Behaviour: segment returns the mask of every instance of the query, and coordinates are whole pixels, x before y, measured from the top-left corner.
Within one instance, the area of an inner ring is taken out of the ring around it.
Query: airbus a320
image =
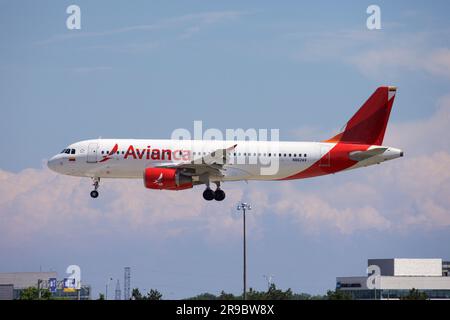
[[[223,183],[229,181],[256,180],[277,181],[310,178],[377,164],[403,156],[403,150],[383,145],[384,136],[396,93],[396,87],[383,86],[378,88],[346,124],[341,132],[327,140],[319,142],[255,141],[175,140],[119,139],[96,139],[77,142],[68,146],[48,161],[48,167],[57,173],[74,176],[89,177],[93,180],[93,189],[90,194],[92,198],[97,198],[100,180],[106,178],[142,179],[146,188],[172,191],[189,189],[196,185],[204,185],[203,198],[209,201],[213,200],[220,201],[225,200],[225,193],[221,187]],[[263,169],[272,163],[276,163],[276,170],[268,173]],[[216,186],[213,190],[210,185]]]

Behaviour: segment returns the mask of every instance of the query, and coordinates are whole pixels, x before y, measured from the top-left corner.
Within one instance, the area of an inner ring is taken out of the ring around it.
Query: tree
[[[251,288],[247,294],[247,299],[250,300],[289,300],[293,299],[293,293],[291,289],[290,288],[285,291],[276,288],[276,285],[272,283],[268,289],[267,291],[257,291]]]
[[[330,300],[352,300],[352,296],[348,293],[340,290],[332,291],[333,290],[328,290],[327,293],[327,299]]]
[[[326,296],[317,295],[313,296],[309,294],[303,293],[293,293],[291,289],[288,289],[285,291],[277,288],[275,284],[271,284],[267,291],[258,291],[251,288],[250,289],[247,294],[247,299],[250,300],[323,300],[327,298]],[[215,295],[210,293],[205,293],[186,299],[189,300],[242,300],[242,295],[235,295],[231,293],[226,293],[225,291],[221,291],[219,295]]]
[[[133,288],[131,296],[132,296],[132,300],[161,300],[162,296],[162,295],[159,291],[155,289],[151,289],[145,296],[143,295],[142,294],[138,288]]]
[[[323,295],[313,295],[306,293],[294,293],[292,299],[293,300],[323,300],[327,299],[327,297]]]
[[[143,297],[138,288],[134,288],[132,291],[131,297],[133,297],[130,299],[135,300],[143,300]]]
[[[400,300],[427,300],[428,298],[427,294],[425,292],[417,290],[418,289],[412,288],[406,296],[400,298]]]
[[[99,293],[99,297],[98,300],[105,300],[105,295],[103,293]]]
[[[339,292],[329,291],[327,295],[312,295],[305,293],[294,293],[290,288],[284,291],[277,288],[275,284],[271,284],[267,290],[268,291],[258,291],[250,288],[247,294],[247,299],[250,300],[315,300],[338,299],[351,299],[351,296],[345,293]],[[240,295],[236,295],[222,291],[221,291],[219,295],[215,295],[210,293],[203,293],[193,297],[188,298],[185,300],[242,300],[243,298],[242,294]]]
[[[206,292],[186,299],[187,300],[216,300],[219,298],[216,295],[209,293]]]
[[[39,293],[37,288],[35,287],[28,287],[20,292],[20,300],[39,300]],[[51,292],[47,289],[42,289],[40,290],[41,294],[41,300],[49,300],[51,297]]]
[[[220,294],[217,298],[217,299],[222,300],[236,300],[240,298],[241,297],[237,297],[231,293],[226,293],[226,292],[222,290]]]
[[[159,291],[155,289],[151,289],[148,293],[146,299],[147,300],[161,300],[162,296],[162,295]]]

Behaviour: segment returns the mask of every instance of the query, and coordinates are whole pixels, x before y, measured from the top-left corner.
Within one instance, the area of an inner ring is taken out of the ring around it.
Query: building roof
[[[368,259],[368,266],[372,265],[376,265],[380,267],[382,277],[383,276],[442,276],[442,259],[420,259],[398,258],[393,258],[389,259]]]
[[[39,280],[47,280],[50,278],[57,278],[57,272],[15,272],[11,273],[0,273],[0,285],[13,285],[15,289],[21,289],[26,288],[32,286],[37,286]]]

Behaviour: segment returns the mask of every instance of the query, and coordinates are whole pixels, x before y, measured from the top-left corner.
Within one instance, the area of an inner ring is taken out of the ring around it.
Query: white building
[[[19,299],[22,291],[27,288],[32,287],[38,287],[48,289],[50,279],[57,279],[57,272],[13,272],[11,273],[0,273],[0,300],[6,300]],[[64,281],[58,280],[59,285],[55,292],[51,293],[53,298],[75,299],[79,298],[85,300],[90,299],[90,295],[91,289],[89,285],[82,285],[81,289],[78,297],[78,292],[66,292],[62,287]]]
[[[443,262],[442,259],[402,259],[396,258],[392,259],[368,259],[368,276],[344,277],[336,277],[336,289],[348,293],[355,299],[397,299],[408,294],[410,290],[414,288],[420,291],[425,292],[430,299],[450,299],[450,285],[449,262]]]

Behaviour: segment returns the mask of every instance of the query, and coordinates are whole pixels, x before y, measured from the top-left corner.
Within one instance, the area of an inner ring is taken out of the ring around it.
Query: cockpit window
[[[65,153],[68,154],[70,154],[70,149],[66,149]]]
[[[59,153],[65,153],[66,149],[64,149]]]
[[[71,149],[71,154],[75,154],[75,149]]]

